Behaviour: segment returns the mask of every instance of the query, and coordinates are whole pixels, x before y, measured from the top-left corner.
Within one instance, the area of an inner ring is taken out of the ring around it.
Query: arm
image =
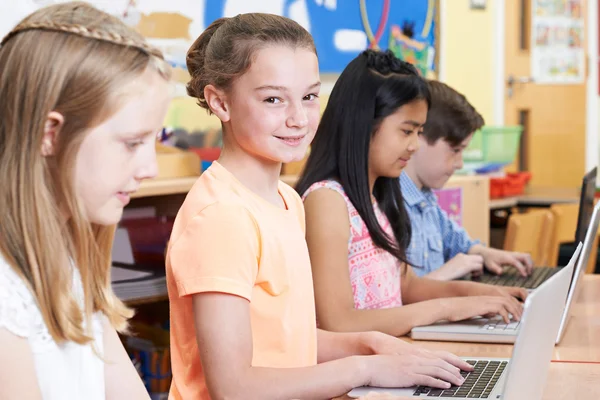
[[[29,345],[27,339],[15,335],[11,333],[6,329],[0,328],[0,347],[2,350],[2,361],[0,364],[0,398],[5,399],[41,400],[42,398],[36,377],[32,353]]]
[[[469,296],[476,292],[477,287],[483,285],[479,283],[464,281],[443,281],[431,279],[430,274],[423,278],[417,277],[412,268],[408,268],[406,273],[402,280],[402,291],[403,303],[410,304],[438,298],[456,297]]]
[[[320,189],[309,194],[305,200],[307,228],[307,240],[313,272],[317,313],[321,327],[331,331],[359,332],[376,330],[394,336],[404,335],[416,326],[427,325],[443,319],[461,318],[466,312],[468,318],[484,312],[502,312],[511,305],[511,313],[519,316],[517,304],[508,304],[510,299],[486,299],[486,301],[471,301],[472,307],[457,299],[437,299],[443,294],[447,296],[467,295],[468,287],[477,284],[458,282],[458,286],[444,287],[450,283],[417,278],[409,267],[402,279],[402,295],[405,306],[385,309],[356,310],[354,306],[354,301],[348,268],[348,254],[349,222],[346,205],[341,195],[332,190]],[[412,281],[428,281],[420,288],[428,291],[423,295],[408,289]],[[428,286],[427,282],[432,282],[433,286]],[[441,289],[442,293],[436,293]]]
[[[448,313],[445,318],[452,321],[464,319],[479,315],[483,315],[491,313],[498,313],[508,322],[508,313],[512,314],[515,319],[520,320],[524,308],[517,299],[525,300],[527,296],[527,291],[521,288],[511,287],[501,287],[473,282],[459,281],[446,282],[417,277],[409,268],[402,281],[403,302],[409,304],[415,302],[432,301],[429,299],[438,298],[440,307]]]
[[[480,273],[483,268],[483,257],[479,255],[469,255],[460,253],[444,264],[440,268],[433,271],[426,275],[427,278],[440,281],[451,281],[462,277],[470,273]]]
[[[327,189],[319,189],[309,194],[305,200],[306,224],[306,234],[313,274],[317,314],[321,328],[331,331],[346,332],[379,331],[394,336],[405,335],[413,326],[430,324],[444,317],[440,308],[433,302],[395,308],[362,310],[355,309],[348,265],[348,245],[350,226],[347,208],[343,197],[337,192]]]
[[[425,381],[437,387],[450,387],[438,377],[457,384],[462,383],[457,376],[458,369],[440,359],[430,359],[412,356],[392,356],[350,357],[302,368],[269,368],[252,366],[252,334],[250,320],[249,304],[247,300],[236,296],[218,293],[204,293],[193,296],[194,319],[201,360],[211,398],[245,399],[250,398],[272,399],[289,398],[300,398],[307,399],[330,398],[341,395],[356,387],[369,384],[400,387],[413,385],[418,381]]]
[[[103,326],[104,353],[105,363],[104,362],[106,399],[110,400],[125,399],[149,399],[149,395],[125,350],[122,343],[115,330],[104,317]]]
[[[318,363],[321,363],[348,357],[360,355],[371,355],[376,354],[374,347],[376,332],[355,332],[347,333],[331,332],[319,329],[317,331],[317,355]]]
[[[409,354],[420,356],[427,358],[441,358],[453,365],[458,367],[463,370],[472,370],[470,365],[454,355],[450,353],[442,351],[430,351],[389,335],[374,331],[369,332],[349,333],[330,332],[318,329],[318,362],[320,363],[351,356],[360,355],[375,355],[396,354],[398,355]]]

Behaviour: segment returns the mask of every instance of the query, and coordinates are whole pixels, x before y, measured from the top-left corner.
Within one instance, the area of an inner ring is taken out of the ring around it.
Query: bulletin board
[[[131,26],[137,28],[165,53],[169,61],[176,67],[185,68],[185,53],[195,38],[215,19],[247,12],[264,12],[286,16],[300,23],[313,35],[319,57],[321,73],[339,74],[350,61],[366,48],[392,49],[398,57],[416,65],[424,75],[435,69],[436,25],[437,0],[252,0],[104,0],[89,0],[91,4],[120,17]],[[0,11],[0,35],[6,34],[20,19],[37,8],[66,0],[20,0],[15,5]]]
[[[253,11],[268,12],[288,17],[297,21],[309,31],[314,38],[319,58],[321,73],[340,73],[350,61],[366,48],[392,49],[397,56],[418,66],[424,75],[429,71],[434,69],[436,31],[435,26],[437,0],[418,0],[402,1],[380,0],[288,0],[251,2],[246,0],[212,0],[206,3],[204,18],[205,27],[216,19],[225,16],[233,16],[240,13]]]

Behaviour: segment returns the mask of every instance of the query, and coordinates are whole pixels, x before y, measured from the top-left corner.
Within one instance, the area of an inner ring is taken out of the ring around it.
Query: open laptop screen
[[[597,167],[595,167],[584,176],[582,185],[579,209],[577,226],[575,234],[575,243],[584,242],[587,230],[594,206],[594,197],[596,189],[596,185]]]

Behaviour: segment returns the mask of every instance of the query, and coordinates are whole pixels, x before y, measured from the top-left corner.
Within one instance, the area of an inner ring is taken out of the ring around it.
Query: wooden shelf
[[[168,179],[149,180],[143,181],[138,190],[130,197],[135,198],[139,198],[157,196],[162,196],[187,193],[191,188],[198,178],[198,176],[193,176],[191,177],[187,177]],[[287,184],[291,186],[295,185],[298,179],[298,175],[281,175],[280,179]]]
[[[169,300],[168,299],[168,294],[163,294],[165,295],[151,296],[141,298],[128,300],[124,301],[125,304],[130,307],[134,307],[146,304]]]
[[[194,176],[190,177],[186,177],[160,180],[148,180],[141,183],[139,190],[130,197],[134,198],[138,198],[156,196],[161,196],[177,194],[184,194],[189,191],[198,178],[198,176]]]

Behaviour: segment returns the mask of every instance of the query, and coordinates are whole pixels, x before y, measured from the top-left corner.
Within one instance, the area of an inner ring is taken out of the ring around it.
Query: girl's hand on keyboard
[[[441,305],[445,310],[446,319],[452,322],[464,320],[478,316],[490,316],[501,315],[503,319],[507,324],[512,321],[508,314],[512,314],[513,319],[519,321],[523,312],[523,305],[514,297],[511,298],[503,296],[469,296],[465,297],[444,298],[440,299]]]
[[[470,296],[497,296],[522,300],[520,301],[524,302],[528,295],[527,290],[523,288],[499,286],[486,284],[477,283],[477,285],[470,288],[469,293]]]
[[[379,332],[366,332],[361,335],[368,335],[367,343],[369,343],[370,352],[374,355],[388,355],[392,354],[399,355],[413,355],[426,358],[435,359],[441,359],[464,371],[473,371],[473,366],[450,352],[444,351],[431,351],[417,345],[410,343],[398,338]]]
[[[358,358],[362,364],[362,368],[367,371],[369,378],[365,385],[384,387],[409,387],[417,385],[422,385],[436,388],[447,389],[452,385],[461,386],[465,379],[460,374],[460,369],[439,358],[431,358],[414,355],[378,355],[376,356],[359,356]]]

